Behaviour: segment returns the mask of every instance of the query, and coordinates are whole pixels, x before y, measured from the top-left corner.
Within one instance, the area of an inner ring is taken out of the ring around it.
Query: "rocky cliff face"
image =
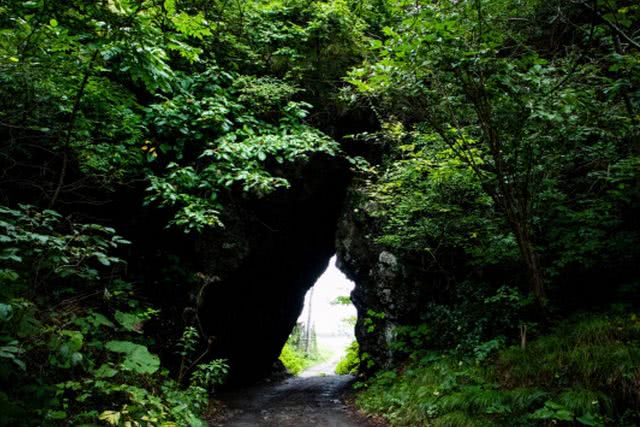
[[[377,368],[391,367],[397,356],[390,346],[398,326],[418,323],[421,310],[444,279],[435,274],[427,274],[421,270],[421,260],[412,258],[391,252],[376,243],[374,239],[378,226],[375,218],[370,214],[374,207],[363,195],[362,186],[355,180],[349,190],[344,209],[339,220],[336,243],[338,266],[356,285],[351,297],[358,311],[358,318],[356,326],[356,336],[360,345],[361,354],[366,354],[360,369],[366,374]]]
[[[177,345],[185,326],[196,326],[202,336],[192,358],[203,356],[201,361],[212,358],[227,358],[232,368],[232,379],[241,382],[254,380],[270,372],[302,309],[305,294],[326,268],[335,251],[336,230],[350,178],[349,166],[345,160],[316,154],[307,161],[284,167],[274,166],[273,174],[286,178],[292,185],[262,198],[243,197],[240,191],[225,195],[223,215],[224,228],[211,229],[201,234],[186,234],[178,229],[165,227],[173,213],[143,206],[144,185],[121,189],[113,194],[113,201],[85,212],[94,222],[102,222],[115,228],[133,244],[123,248],[122,256],[127,259],[127,273],[131,280],[160,311],[160,318],[145,325],[145,332],[154,337],[156,345],[152,351],[160,353],[165,363],[177,370],[181,362]]]

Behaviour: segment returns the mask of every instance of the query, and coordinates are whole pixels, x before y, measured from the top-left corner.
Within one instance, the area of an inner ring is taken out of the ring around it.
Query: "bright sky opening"
[[[352,305],[335,304],[336,299],[340,296],[349,296],[355,284],[347,278],[336,266],[336,257],[333,255],[326,270],[318,279],[311,290],[306,293],[304,309],[297,321],[306,325],[310,306],[309,302],[311,294],[311,323],[314,327],[319,341],[321,337],[335,336],[354,337],[353,324],[346,320],[356,316],[356,308]]]

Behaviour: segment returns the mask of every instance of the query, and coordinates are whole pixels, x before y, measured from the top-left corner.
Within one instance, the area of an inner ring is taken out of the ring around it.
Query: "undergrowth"
[[[471,357],[457,356],[451,353],[414,353],[408,363],[400,369],[380,372],[370,382],[357,384],[361,389],[357,401],[358,407],[368,413],[383,414],[393,426],[518,426],[541,425],[582,425],[593,426],[616,425],[627,426],[636,425],[640,421],[638,385],[640,381],[640,324],[634,315],[592,315],[578,317],[562,322],[548,334],[530,342],[525,349],[516,346],[502,349],[481,364]]]
[[[359,352],[359,345],[357,341],[353,341],[347,348],[344,356],[338,363],[335,369],[335,373],[339,375],[356,375],[358,370],[360,361]]]
[[[112,229],[95,224],[74,223],[55,211],[21,205],[18,210],[0,207],[0,259],[0,384],[0,426],[44,426],[95,425],[130,426],[152,425],[197,427],[205,425],[201,418],[208,406],[209,394],[226,376],[228,367],[223,359],[200,364],[198,348],[201,338],[195,328],[188,328],[187,340],[182,340],[181,355],[187,369],[176,378],[162,365],[154,339],[144,334],[147,323],[159,315],[159,311],[145,301],[134,285],[123,279],[124,261],[113,254],[118,247],[129,244]]]
[[[289,373],[296,375],[300,374],[304,370],[325,360],[327,356],[319,352],[315,352],[307,353],[303,350],[299,349],[288,341],[283,348],[279,358]]]

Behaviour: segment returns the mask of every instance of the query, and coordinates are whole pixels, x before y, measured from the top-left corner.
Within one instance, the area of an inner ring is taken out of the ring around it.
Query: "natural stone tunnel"
[[[354,235],[367,232],[354,227],[349,214],[358,204],[347,195],[355,186],[349,162],[343,157],[315,154],[305,161],[294,164],[273,164],[270,170],[273,175],[286,178],[291,186],[260,198],[243,196],[241,191],[232,190],[220,196],[225,207],[222,212],[223,228],[214,228],[201,233],[186,234],[178,229],[165,226],[172,216],[171,210],[162,210],[139,203],[145,196],[145,185],[140,183],[119,189],[112,198],[86,214],[93,220],[112,226],[134,244],[124,248],[122,256],[130,260],[126,267],[133,283],[142,288],[146,298],[160,308],[160,316],[145,326],[164,362],[176,370],[180,367],[179,339],[186,326],[195,325],[190,313],[197,313],[201,338],[196,351],[200,361],[213,358],[227,358],[232,368],[232,381],[248,383],[270,372],[302,309],[305,294],[326,268],[331,257],[337,253],[340,268],[356,283],[371,284],[365,273],[369,270],[367,247],[372,253],[378,250],[376,246]],[[349,140],[340,138],[343,134],[356,133],[374,126],[368,116],[350,118],[334,125],[343,131],[334,135],[348,155],[364,157],[376,164],[384,148],[371,141],[361,147]],[[365,313],[375,294],[355,303],[360,314]],[[206,340],[214,339],[208,350]],[[341,263],[341,258],[352,260]]]
[[[198,235],[188,235],[164,227],[170,213],[165,211],[165,217],[138,207],[139,192],[128,192],[126,200],[114,200],[113,205],[129,207],[109,210],[116,226],[134,242],[153,242],[150,246],[132,245],[128,258],[136,261],[129,264],[128,269],[145,286],[147,296],[161,307],[162,315],[159,322],[147,327],[158,343],[168,343],[161,357],[176,369],[180,362],[176,349],[177,341],[185,326],[193,321],[184,315],[190,310],[197,312],[205,337],[215,337],[204,358],[227,358],[232,368],[232,381],[243,382],[255,380],[271,370],[303,307],[304,295],[326,268],[332,255],[337,254],[339,268],[357,285],[351,297],[359,315],[355,333],[361,348],[380,366],[393,360],[387,345],[396,324],[413,322],[418,316],[419,307],[438,279],[415,273],[412,261],[386,252],[372,240],[376,227],[375,219],[369,216],[367,205],[358,194],[361,183],[352,177],[347,161],[317,154],[306,162],[273,172],[286,178],[292,185],[260,199],[226,196],[223,221],[226,227],[213,229]],[[370,309],[386,313],[375,333],[366,333],[364,318]],[[194,273],[204,276],[207,286],[203,289],[193,282]],[[198,351],[202,352],[207,343],[201,342]],[[175,258],[175,265],[167,264]]]
[[[264,199],[236,202],[228,209],[225,229],[212,231],[197,240],[195,256],[204,273],[213,278],[200,307],[200,319],[208,335],[216,338],[210,356],[228,359],[232,369],[232,380],[242,382],[255,380],[271,370],[302,309],[306,292],[325,270],[332,255],[337,252],[338,266],[357,285],[351,296],[358,311],[356,335],[363,351],[368,353],[379,367],[394,361],[388,345],[397,323],[412,323],[418,318],[419,308],[439,278],[416,274],[410,260],[401,259],[377,246],[370,236],[376,227],[357,197],[359,183],[352,180],[346,162],[323,156],[318,156],[283,173],[291,183],[291,188],[277,192]],[[364,318],[370,309],[385,313],[385,318],[380,320],[375,333],[367,333]]]
[[[214,356],[228,359],[232,367],[233,379],[241,381],[254,379],[270,370],[302,310],[304,295],[326,268],[330,258],[335,252],[335,233],[349,179],[348,168],[342,162],[326,157],[319,156],[287,173],[292,188],[275,193],[264,199],[234,204],[235,212],[229,212],[225,231],[211,232],[198,241],[196,255],[203,265],[205,274],[215,277],[207,293],[199,315],[208,334],[215,337],[213,348]]]

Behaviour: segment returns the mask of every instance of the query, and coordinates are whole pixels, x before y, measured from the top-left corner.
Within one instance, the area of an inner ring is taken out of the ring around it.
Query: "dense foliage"
[[[640,91],[639,6],[627,1],[478,1],[390,2],[393,19],[371,43],[367,59],[348,74],[353,87],[344,93],[352,102],[372,104],[382,124],[379,132],[360,135],[360,141],[385,145],[387,156],[363,181],[357,196],[366,209],[357,215],[377,228],[373,241],[445,284],[433,288],[418,323],[396,325],[390,352],[412,360],[404,369],[381,372],[358,401],[364,409],[383,414],[396,425],[525,425],[568,422],[589,425],[635,425],[638,405],[627,381],[637,381],[638,360],[635,315],[638,292],[638,209],[640,158],[638,154]],[[604,313],[578,321],[562,320],[578,309]]]
[[[374,58],[352,71],[349,78],[363,98],[380,105],[382,118],[387,124],[381,136],[394,144],[395,158],[382,167],[370,193],[379,206],[378,215],[384,218],[384,242],[396,247],[430,251],[460,249],[477,264],[486,265],[517,257],[522,261],[531,290],[542,305],[556,280],[568,268],[587,269],[597,264],[636,258],[638,231],[623,222],[637,204],[638,138],[639,62],[637,46],[621,37],[638,29],[638,7],[610,1],[584,2],[513,1],[478,1],[442,2],[417,6],[412,3],[396,4],[398,16],[407,15],[392,27],[385,28],[383,40],[372,41]],[[555,31],[559,34],[548,41],[545,36]]]
[[[130,192],[137,205],[146,204],[170,225],[186,232],[200,232],[209,227],[221,227],[225,204],[232,197],[258,198],[289,185],[282,170],[316,155],[336,156],[341,150],[335,141],[310,124],[311,101],[324,97],[315,110],[317,124],[335,109],[338,80],[356,60],[366,25],[345,2],[247,2],[158,0],[60,1],[10,1],[0,4],[0,176],[2,287],[0,305],[0,413],[4,425],[108,424],[115,425],[199,425],[209,392],[222,381],[229,367],[221,360],[206,363],[211,341],[200,328],[198,317],[172,320],[184,328],[184,333],[159,343],[145,325],[162,324],[164,314],[150,304],[143,291],[150,276],[128,277],[127,241],[105,224],[131,226],[115,218],[110,202]],[[185,273],[186,267],[178,265],[173,269],[182,273],[162,279],[198,282],[195,271]],[[160,274],[170,271],[175,260],[164,258]],[[162,365],[156,353],[168,354],[172,364]],[[138,247],[154,243],[136,241]]]
[[[134,234],[144,220],[125,210],[142,205],[161,226],[196,236],[234,221],[227,213],[238,200],[256,202],[290,187],[290,171],[319,157],[347,157],[356,168],[353,216],[367,223],[371,246],[389,252],[426,277],[437,277],[418,319],[395,325],[388,349],[400,366],[383,372],[365,386],[358,404],[368,411],[386,414],[397,425],[526,425],[564,422],[591,425],[638,423],[638,299],[640,163],[640,5],[628,0],[254,0],[231,2],[220,0],[5,0],[0,5],[0,418],[2,425],[201,425],[209,395],[233,368],[209,355],[214,342],[203,329],[197,312],[205,287],[216,280],[192,272],[184,259],[162,258],[161,266],[135,267],[147,261],[129,247],[155,249],[153,231],[137,242],[119,228]],[[194,316],[159,308],[152,287],[160,282],[195,300]],[[371,369],[379,366],[354,343],[340,372],[354,372],[359,360]],[[358,320],[372,335],[385,313],[369,306],[371,316]],[[362,123],[340,123],[346,111],[359,111]],[[282,354],[291,366],[302,363],[289,345]],[[337,141],[333,138],[361,128],[368,130]]]
[[[384,371],[372,379],[358,399],[357,405],[365,410],[384,414],[392,425],[405,426],[427,425],[442,426],[497,426],[554,425],[558,424],[595,426],[614,425],[635,425],[638,418],[635,384],[640,354],[637,319],[618,314],[607,316],[581,317],[562,323],[549,335],[532,342],[528,348],[508,347],[489,359],[487,352],[477,352],[466,357],[439,352],[414,353],[410,362],[402,371]]]
[[[345,354],[339,361],[335,368],[335,373],[339,375],[357,375],[360,361],[359,354],[359,347],[357,341],[353,341],[345,350]]]
[[[52,425],[57,424],[74,425],[91,423],[99,419],[111,425],[142,422],[202,426],[199,416],[208,406],[208,390],[214,384],[203,379],[200,373],[212,364],[203,364],[190,371],[192,379],[185,389],[160,366],[160,358],[147,349],[154,341],[143,334],[145,323],[159,314],[156,310],[136,296],[132,284],[122,280],[123,260],[113,255],[115,248],[129,243],[109,228],[95,224],[79,224],[68,221],[53,210],[39,210],[31,206],[22,205],[16,210],[5,208],[0,209],[0,238],[4,244],[0,257],[3,261],[0,312],[0,379],[7,385],[0,394],[1,425]],[[211,379],[215,382],[223,379],[224,371],[216,371]],[[191,358],[192,351],[184,354]]]
[[[266,28],[255,46],[247,46],[257,34],[233,34],[246,31],[252,25],[236,15],[245,11],[211,5],[206,8],[187,2],[60,2],[15,2],[2,6],[2,110],[0,119],[7,137],[3,142],[3,167],[21,177],[16,186],[47,204],[86,202],[92,188],[108,188],[144,177],[150,182],[147,202],[175,208],[173,223],[187,230],[220,224],[220,193],[226,189],[238,189],[259,196],[288,184],[284,178],[272,174],[266,165],[303,160],[313,152],[337,153],[336,143],[304,123],[310,105],[295,98],[302,89],[295,78],[283,79],[290,73],[303,73],[293,64],[272,75],[241,74],[237,68],[220,64],[239,54],[245,64],[254,61],[249,71],[269,72],[269,65],[252,57],[256,55],[282,55],[277,52],[262,52],[276,47],[262,44],[269,37],[285,37]],[[333,11],[312,9],[320,16],[306,16],[309,32],[322,30],[319,20]],[[261,20],[276,4],[255,10],[251,21]],[[291,14],[303,15],[312,12],[293,2]],[[313,37],[297,24],[298,40]],[[233,41],[220,44],[217,37],[233,37]],[[39,178],[28,172],[35,167],[42,171]],[[232,26],[227,33],[214,28]],[[284,22],[291,17],[276,17]],[[217,52],[229,48],[234,52]]]

